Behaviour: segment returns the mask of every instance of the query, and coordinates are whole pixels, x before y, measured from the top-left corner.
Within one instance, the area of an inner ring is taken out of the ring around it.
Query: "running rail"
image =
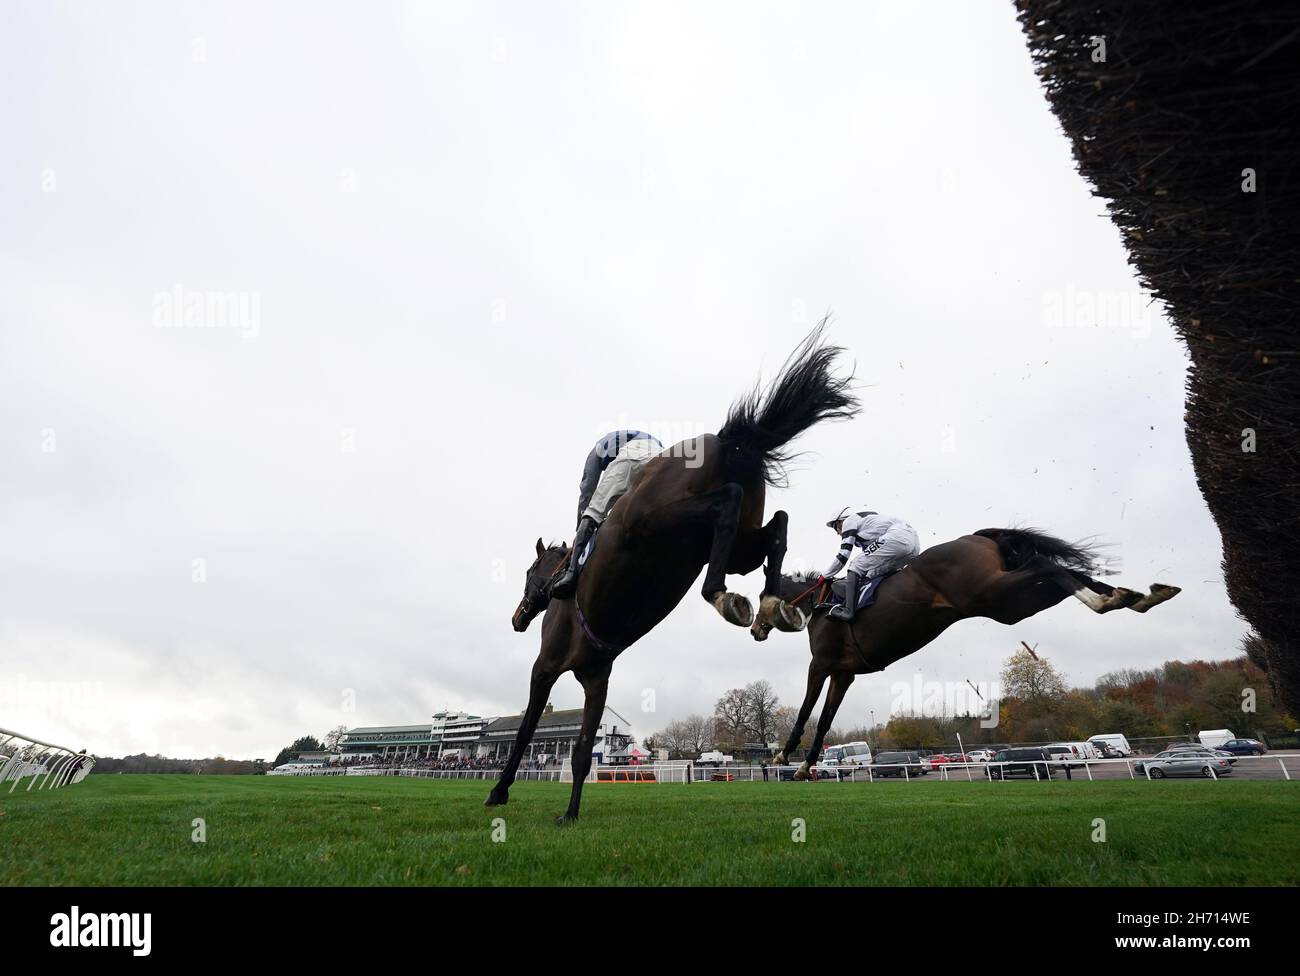
[[[24,779],[28,779],[27,791],[40,784],[39,789],[55,789],[80,782],[94,767],[97,759],[93,755],[41,740],[4,728],[0,728],[0,787],[6,782],[13,782],[7,792],[13,793]]]

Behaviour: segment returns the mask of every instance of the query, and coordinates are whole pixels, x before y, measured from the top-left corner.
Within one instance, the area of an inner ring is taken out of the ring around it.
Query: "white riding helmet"
[[[839,510],[836,516],[826,523],[827,527],[833,528],[839,522],[844,520],[851,513],[855,511],[868,515],[878,514],[877,512],[869,510],[864,507],[847,506]]]

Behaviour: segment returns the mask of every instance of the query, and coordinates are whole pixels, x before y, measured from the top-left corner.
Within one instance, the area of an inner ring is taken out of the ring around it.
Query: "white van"
[[[1201,744],[1213,748],[1218,748],[1227,742],[1237,738],[1233,731],[1226,729],[1199,731],[1198,738]]]
[[[1046,748],[1065,747],[1071,750],[1073,757],[1083,760],[1100,758],[1100,752],[1092,741],[1073,741],[1052,743]]]
[[[730,764],[734,761],[734,757],[715,750],[716,751],[706,751],[696,761],[696,765],[726,765]]]
[[[859,741],[840,744],[837,748],[839,752],[837,764],[841,766],[869,766],[872,762],[872,754],[869,743]]]
[[[1133,750],[1125,736],[1120,733],[1098,734],[1090,737],[1089,742],[1093,744],[1104,743],[1125,757],[1133,755]]]

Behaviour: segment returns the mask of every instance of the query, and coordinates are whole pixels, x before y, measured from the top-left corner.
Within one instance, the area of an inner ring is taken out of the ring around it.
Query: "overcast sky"
[[[1080,177],[1037,83],[1011,3],[279,3],[14,5],[1,36],[0,171],[0,725],[101,754],[268,757],[295,737],[340,725],[418,724],[443,707],[496,716],[521,709],[540,628],[519,636],[509,625],[536,539],[571,535],[580,465],[599,434],[627,425],[673,440],[718,428],[733,397],[774,371],[814,320],[833,310],[832,336],[855,359],[864,411],[856,421],[814,429],[789,489],[767,499],[791,514],[790,564],[822,569],[837,547],[824,522],[843,505],[862,504],[908,518],[927,546],[985,526],[1024,523],[1113,543],[1125,584],[1178,583],[1185,593],[1152,613],[1095,616],[1074,600],[1014,627],[967,620],[912,657],[854,684],[836,724],[848,728],[890,711],[896,681],[989,682],[1023,639],[1080,685],[1116,668],[1235,655],[1243,629],[1224,595],[1218,535],[1195,485],[1181,422],[1186,355],[1135,282],[1116,231]],[[810,656],[805,636],[776,634],[764,645],[725,623],[692,590],[677,611],[617,662],[609,700],[644,735],[759,677],[797,705]],[[556,708],[581,704],[580,686],[568,676],[553,691]],[[729,583],[756,598],[760,574]]]

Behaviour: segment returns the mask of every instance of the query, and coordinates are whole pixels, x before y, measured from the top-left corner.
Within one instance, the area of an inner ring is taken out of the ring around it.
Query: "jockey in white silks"
[[[901,518],[884,515],[862,508],[842,508],[827,524],[841,537],[841,544],[834,561],[822,577],[823,581],[833,578],[847,563],[848,569],[844,603],[831,609],[829,615],[835,619],[851,621],[855,614],[861,585],[866,581],[901,569],[920,552],[918,536],[914,528]]]
[[[586,460],[580,485],[577,529],[569,561],[563,573],[551,586],[550,595],[556,599],[565,599],[573,595],[576,590],[582,552],[614,503],[627,491],[635,475],[649,459],[663,451],[663,445],[650,434],[633,430],[623,430],[607,433],[594,445]]]

